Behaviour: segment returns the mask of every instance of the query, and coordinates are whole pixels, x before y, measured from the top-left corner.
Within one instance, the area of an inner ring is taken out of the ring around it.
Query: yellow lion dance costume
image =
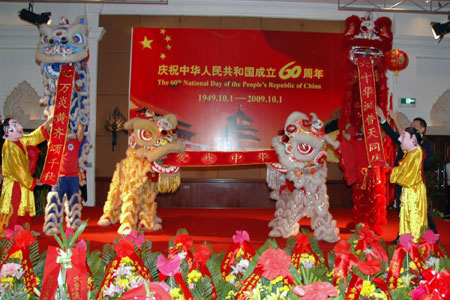
[[[156,212],[157,205],[155,200],[158,193],[174,192],[180,185],[180,167],[164,167],[158,164],[166,154],[184,152],[184,144],[178,142],[176,133],[177,117],[172,114],[158,116],[148,111],[141,113],[146,118],[136,117],[126,122],[124,127],[129,133],[129,146],[124,159],[117,164],[112,180],[104,208],[103,214],[98,222],[99,226],[107,226],[120,221],[121,225],[118,230],[119,234],[126,235],[138,226],[151,230],[158,230],[162,228],[161,219],[157,217]]]

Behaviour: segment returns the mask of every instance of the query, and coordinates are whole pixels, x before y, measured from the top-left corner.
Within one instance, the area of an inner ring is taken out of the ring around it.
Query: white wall
[[[95,193],[95,130],[97,58],[97,46],[103,32],[98,26],[98,19],[100,14],[143,15],[196,15],[219,16],[241,16],[341,20],[353,14],[363,16],[364,12],[337,11],[337,4],[321,4],[313,1],[309,4],[286,1],[275,2],[255,0],[169,0],[169,5],[83,4],[57,4],[35,3],[34,11],[38,13],[52,11],[52,21],[58,23],[60,16],[67,16],[71,22],[79,15],[87,15],[90,28],[90,55],[89,66],[91,74],[91,134],[94,146],[88,161],[93,165],[88,171],[89,198],[92,205]],[[411,119],[416,116],[421,116],[430,123],[430,112],[433,104],[444,91],[450,88],[450,35],[439,44],[433,39],[430,28],[430,21],[444,22],[447,16],[418,14],[384,13],[393,20],[394,47],[406,51],[411,59],[408,68],[400,73],[397,84],[392,73],[389,71],[389,84],[395,100],[401,97],[416,97],[417,105],[413,108],[398,108]],[[42,94],[42,81],[39,67],[34,61],[34,53],[38,38],[37,28],[20,20],[17,16],[18,10],[28,7],[27,3],[0,2],[0,106],[2,110],[5,99],[21,81],[26,80],[37,90],[38,94]],[[373,19],[382,15],[374,12]],[[394,101],[394,109],[399,103]]]

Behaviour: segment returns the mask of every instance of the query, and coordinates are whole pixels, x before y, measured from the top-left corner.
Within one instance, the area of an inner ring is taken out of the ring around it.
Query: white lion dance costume
[[[283,134],[273,138],[272,144],[278,156],[280,163],[267,165],[267,178],[268,186],[272,189],[271,198],[277,200],[275,218],[268,225],[273,228],[268,236],[285,238],[297,235],[299,231],[299,220],[306,216],[311,218],[311,226],[317,239],[333,243],[339,241],[339,230],[336,226],[336,222],[328,211],[329,205],[326,187],[327,167],[326,168],[327,143],[335,143],[324,132],[324,125],[313,112],[309,117],[300,112],[293,112],[286,121]],[[336,149],[339,144],[334,144]]]
[[[163,167],[159,163],[166,154],[184,152],[184,144],[178,142],[176,133],[177,119],[172,113],[164,116],[158,116],[146,111],[141,116],[146,118],[136,117],[126,122],[124,126],[129,133],[129,146],[124,159],[117,164],[110,187],[102,216],[97,223],[102,226],[106,226],[120,222],[119,233],[125,235],[138,226],[151,230],[157,230],[162,229],[161,220],[156,214],[156,198],[159,192],[163,193],[176,191],[180,184],[179,167]]]
[[[88,133],[89,117],[89,76],[87,62],[89,56],[88,49],[88,29],[86,17],[78,17],[74,24],[69,24],[68,19],[62,18],[60,24],[56,26],[50,26],[46,24],[39,25],[40,39],[35,59],[40,63],[44,80],[44,95],[40,103],[46,107],[44,113],[49,117],[53,115],[53,124],[60,120],[61,116],[54,116],[55,102],[57,98],[57,88],[61,70],[67,66],[74,66],[74,75],[73,86],[71,94],[68,127],[64,135],[77,135],[80,127],[84,132],[84,140],[77,155],[80,179],[78,184],[85,184],[85,175],[87,157],[90,147],[90,138]],[[81,205],[79,189],[68,199],[59,199],[57,192],[50,192],[48,196],[45,217],[44,232],[50,235],[52,231],[58,231],[63,217],[63,207],[65,202],[66,222],[68,227],[75,228],[81,224]],[[57,189],[62,188],[58,185]]]

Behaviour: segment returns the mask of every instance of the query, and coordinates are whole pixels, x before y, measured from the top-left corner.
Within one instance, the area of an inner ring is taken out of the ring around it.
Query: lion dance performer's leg
[[[122,192],[120,179],[124,162],[124,160],[120,161],[122,162],[117,163],[115,172],[114,172],[112,180],[109,191],[107,196],[107,200],[104,205],[103,214],[98,222],[98,225],[103,226],[108,226],[117,223],[119,219],[121,211],[120,209],[122,205],[121,190]]]
[[[299,226],[298,221],[300,218],[299,210],[301,199],[300,200],[298,189],[291,192],[287,190],[283,190],[277,200],[276,206],[275,219],[269,223],[269,227],[274,228],[270,231],[269,236],[274,237],[282,237],[286,238],[297,234],[299,230]]]
[[[76,229],[81,225],[81,214],[82,208],[78,177],[69,177],[64,179],[68,181],[68,186],[66,194],[67,195],[67,199],[65,202],[66,226],[69,228]]]
[[[43,228],[43,232],[47,235],[51,236],[54,233],[58,233],[60,230],[60,226],[63,219],[63,212],[64,214],[63,205],[63,198],[64,192],[59,195],[59,191],[50,191],[47,196],[47,204],[45,210],[45,220]]]
[[[140,196],[143,190],[141,185],[135,190],[131,191],[124,197],[123,202],[121,209],[120,221],[121,225],[118,230],[118,233],[124,235],[128,235],[131,231],[135,229],[138,221],[139,213],[139,206],[140,208],[139,202],[142,198]]]
[[[329,204],[325,180],[323,176],[322,183],[317,186],[316,192],[312,193],[309,193],[311,200],[312,205],[310,205],[307,215],[311,218],[311,226],[317,239],[332,243],[339,241],[339,230],[336,226],[336,221],[332,219],[332,216],[329,212]]]
[[[141,201],[140,200],[141,207],[139,210],[140,225],[145,228],[151,230],[158,230],[162,229],[161,219],[157,217],[156,213],[157,207],[156,198],[158,194],[157,182],[148,181],[146,184],[144,184]]]

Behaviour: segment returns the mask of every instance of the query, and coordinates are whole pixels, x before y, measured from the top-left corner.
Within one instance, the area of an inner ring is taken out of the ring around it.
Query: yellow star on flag
[[[160,32],[161,34],[165,34],[166,30],[165,32],[165,29],[161,29]]]
[[[166,36],[165,40],[168,42],[171,41],[171,37],[170,36]]]
[[[166,46],[168,50],[171,50],[172,46],[169,44]]]
[[[141,41],[141,45],[142,44],[144,49],[147,48],[152,49],[151,44],[154,41],[152,40],[148,40],[146,36],[145,36],[143,41]]]
[[[160,57],[163,61],[166,57],[166,55],[165,54],[161,54]]]

